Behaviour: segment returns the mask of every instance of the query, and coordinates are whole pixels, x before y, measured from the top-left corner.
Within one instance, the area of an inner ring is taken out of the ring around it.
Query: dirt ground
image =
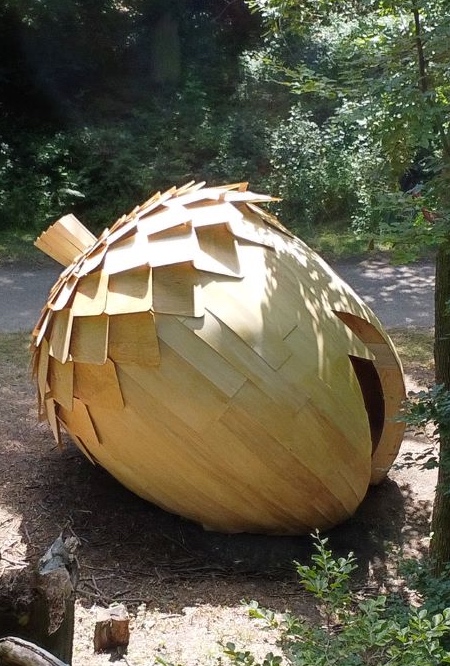
[[[184,666],[216,664],[222,653],[221,642],[233,641],[239,648],[251,649],[261,657],[271,650],[279,655],[276,630],[263,630],[259,622],[249,619],[241,601],[254,599],[277,612],[290,611],[303,615],[314,615],[314,603],[297,585],[293,560],[307,561],[311,548],[311,537],[272,537],[208,533],[198,526],[163,511],[132,495],[101,469],[92,465],[70,442],[62,452],[56,448],[47,425],[37,423],[35,392],[28,375],[27,335],[10,334],[0,352],[0,574],[20,571],[40,557],[65,526],[69,526],[81,541],[81,576],[78,591],[73,666],[105,664],[118,659],[131,666],[154,664],[157,656]],[[333,550],[341,555],[354,550],[359,563],[356,584],[369,592],[397,585],[395,564],[400,553],[419,558],[427,550],[430,512],[435,484],[435,471],[393,469],[384,483],[369,490],[367,497],[353,518],[328,534]],[[97,608],[115,602],[125,603],[131,615],[131,641],[126,656],[108,654],[94,655],[92,639]],[[432,371],[416,365],[406,368],[408,390],[432,382]],[[430,444],[425,438],[407,434],[400,458],[409,452],[418,453]]]

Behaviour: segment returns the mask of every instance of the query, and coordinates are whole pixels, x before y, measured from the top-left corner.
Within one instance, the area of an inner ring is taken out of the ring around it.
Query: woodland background
[[[215,184],[247,180],[254,191],[270,192],[283,198],[274,208],[284,223],[308,240],[321,231],[369,233],[380,225],[380,199],[370,184],[381,178],[378,153],[369,132],[350,114],[345,115],[346,99],[325,86],[342,65],[339,17],[335,17],[318,38],[287,31],[269,34],[260,13],[252,13],[244,0],[40,0],[2,0],[0,14],[0,228],[38,232],[66,212],[73,212],[94,231],[104,228],[155,191],[193,179]],[[415,185],[414,161],[410,155],[399,171],[404,189]],[[305,86],[288,85],[289,79],[300,80],[289,71],[300,61],[312,73]]]

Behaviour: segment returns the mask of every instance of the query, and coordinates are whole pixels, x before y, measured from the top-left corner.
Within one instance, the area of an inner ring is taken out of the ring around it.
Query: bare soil
[[[67,525],[81,539],[81,577],[78,590],[73,666],[105,664],[118,659],[133,666],[154,664],[157,657],[186,666],[217,663],[222,653],[221,643],[232,641],[240,648],[252,649],[261,657],[271,650],[279,654],[277,630],[263,630],[259,621],[250,620],[241,600],[253,600],[280,613],[286,610],[313,617],[315,613],[313,600],[299,589],[292,560],[307,561],[311,551],[311,537],[273,537],[209,533],[193,523],[167,513],[131,494],[99,467],[95,467],[68,441],[63,451],[57,450],[47,424],[38,422],[34,387],[29,380],[26,334],[5,335],[0,350],[0,578],[19,573],[37,560]],[[369,595],[380,589],[402,588],[402,581],[397,577],[396,564],[400,555],[420,557],[427,552],[430,514],[436,479],[435,471],[395,468],[381,486],[370,488],[367,497],[353,518],[327,534],[335,553],[355,552],[359,565],[355,584]],[[97,607],[123,601],[131,614],[131,639],[127,654],[94,655],[92,640]],[[406,371],[409,390],[432,382],[432,370],[413,363]],[[407,434],[399,461],[409,452],[418,453],[430,444],[427,438]]]

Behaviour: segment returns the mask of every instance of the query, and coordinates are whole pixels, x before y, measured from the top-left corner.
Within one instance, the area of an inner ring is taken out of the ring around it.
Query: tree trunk
[[[432,526],[431,554],[434,564],[434,570],[436,574],[441,573],[446,563],[450,561],[450,492],[450,435],[449,428],[441,427],[439,431],[440,451],[438,481],[433,509]],[[444,243],[438,250],[436,265],[435,309],[435,354],[436,384],[443,385],[448,392],[450,388],[450,244]]]
[[[28,568],[11,576],[9,581],[5,575],[0,582],[4,590],[0,606],[0,639],[8,636],[9,644],[2,643],[2,650],[15,644],[10,642],[20,638],[30,641],[43,648],[65,663],[71,664],[74,627],[74,614],[75,592],[78,575],[78,565],[75,555],[78,541],[74,536],[63,539],[60,535],[40,560],[35,571]],[[0,664],[4,663],[0,657]]]
[[[177,19],[169,13],[162,15],[159,19],[155,21],[152,27],[150,42],[150,57],[152,76],[152,82],[163,85],[174,85],[179,81],[181,73],[181,57],[180,42]]]

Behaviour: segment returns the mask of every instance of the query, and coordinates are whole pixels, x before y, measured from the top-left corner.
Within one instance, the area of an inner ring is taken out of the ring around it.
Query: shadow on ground
[[[301,604],[293,560],[308,561],[312,548],[311,537],[270,537],[244,534],[226,535],[205,531],[199,526],[164,511],[140,499],[121,486],[100,467],[95,467],[70,443],[61,452],[57,449],[47,424],[38,424],[34,388],[30,384],[28,370],[19,347],[18,358],[10,358],[3,354],[0,366],[0,554],[0,587],[3,573],[20,572],[28,562],[36,562],[67,524],[80,539],[81,577],[78,596],[88,605],[124,601],[131,606],[144,602],[168,612],[203,602],[215,605],[237,603],[243,598],[256,598],[272,608],[284,606],[288,597]],[[383,583],[392,560],[392,553],[413,541],[416,554],[428,535],[430,508],[426,501],[418,501],[411,475],[394,473],[382,485],[372,488],[352,519],[327,533],[335,554],[344,555],[353,550],[358,559],[358,581],[364,583],[368,578]]]
[[[1,505],[10,507],[13,514],[21,515],[20,534],[27,548],[26,560],[33,560],[40,556],[63,528],[68,525],[81,541],[81,580],[78,594],[89,604],[124,600],[129,604],[149,602],[172,612],[206,597],[209,603],[224,603],[216,583],[225,583],[227,600],[239,601],[245,594],[243,582],[267,580],[296,586],[293,560],[307,562],[312,551],[312,537],[272,537],[246,534],[228,535],[205,531],[194,523],[168,513],[140,499],[121,486],[101,468],[92,466],[71,444],[62,452],[52,449],[49,434],[41,427],[39,437],[33,436],[30,450],[9,457],[9,471],[0,493]],[[368,576],[381,583],[385,580],[392,551],[402,547],[408,514],[414,513],[415,529],[428,534],[428,508],[413,507],[413,496],[407,487],[400,489],[396,482],[388,479],[378,487],[370,488],[366,498],[352,519],[328,532],[329,543],[336,554],[345,555],[352,550],[358,559],[357,581],[363,585]]]

